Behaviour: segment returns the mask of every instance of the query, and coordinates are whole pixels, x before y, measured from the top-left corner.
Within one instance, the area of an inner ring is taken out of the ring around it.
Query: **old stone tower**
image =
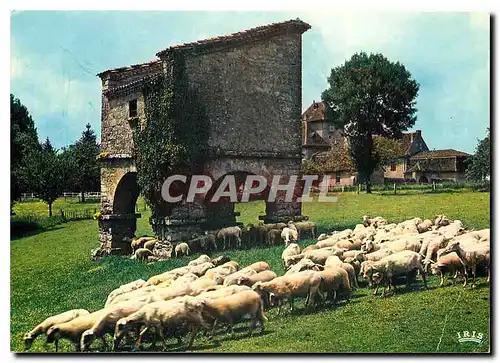
[[[132,129],[145,121],[142,89],[144,82],[162,72],[169,74],[169,56],[180,51],[184,57],[189,87],[196,91],[205,108],[210,126],[209,147],[218,151],[204,165],[204,171],[216,181],[228,174],[242,175],[249,174],[265,175],[269,183],[274,175],[288,176],[299,173],[301,159],[301,35],[311,27],[298,19],[263,26],[224,36],[171,47],[157,53],[158,59],[151,62],[105,71],[98,75],[102,82],[101,151],[101,218],[99,222],[101,249],[112,253],[128,253],[130,247],[125,237],[134,237],[136,226],[135,204],[139,194],[136,169],[134,163]],[[191,235],[193,230],[201,232],[207,220],[217,220],[223,225],[235,225],[234,204],[214,207],[207,204],[186,203],[175,207],[170,216],[150,221],[156,235],[167,240],[178,241]],[[301,203],[266,203],[266,215],[261,217],[266,221],[276,221],[285,218],[301,219]]]

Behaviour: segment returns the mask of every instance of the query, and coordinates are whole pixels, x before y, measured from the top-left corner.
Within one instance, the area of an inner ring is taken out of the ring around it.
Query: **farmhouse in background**
[[[372,183],[393,182],[398,183],[412,181],[422,183],[447,180],[452,181],[459,181],[465,179],[466,166],[465,161],[470,155],[464,152],[452,149],[430,150],[423,139],[421,129],[414,132],[404,133],[401,138],[397,140],[393,149],[393,157],[384,161],[384,165],[374,172],[372,176]],[[357,184],[357,173],[353,164],[347,154],[347,140],[341,130],[337,129],[325,116],[325,105],[321,102],[313,102],[302,115],[302,157],[308,159],[312,159],[320,163],[325,163],[327,157],[336,157],[340,161],[333,163],[327,163],[333,165],[331,169],[327,171],[331,174],[330,185],[352,185]],[[381,137],[375,135],[375,139]]]

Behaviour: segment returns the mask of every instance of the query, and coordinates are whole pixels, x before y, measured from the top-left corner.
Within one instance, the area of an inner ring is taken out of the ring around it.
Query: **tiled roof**
[[[106,96],[117,95],[121,94],[125,92],[126,93],[138,88],[141,88],[146,81],[151,80],[152,80],[160,75],[157,74],[150,74],[126,84],[112,88],[109,89],[103,92]]]
[[[318,120],[324,120],[325,118],[325,106],[323,102],[313,102],[308,108],[302,115],[302,119],[307,122]]]
[[[152,66],[157,66],[161,61],[156,59],[148,62],[137,64],[132,65],[113,69],[109,69],[97,74],[97,76],[101,77],[103,75],[109,73],[117,73],[121,72],[148,68]]]
[[[160,57],[170,51],[175,50],[184,50],[197,48],[197,49],[216,46],[223,45],[237,41],[248,40],[256,38],[260,38],[271,35],[284,33],[292,29],[296,31],[304,32],[311,28],[311,26],[297,18],[298,19],[265,25],[234,33],[227,35],[215,37],[203,40],[172,46],[155,54]]]
[[[453,149],[444,149],[440,150],[434,150],[424,151],[416,154],[412,156],[412,158],[417,159],[422,159],[443,158],[461,156],[470,156],[470,154],[460,151]]]

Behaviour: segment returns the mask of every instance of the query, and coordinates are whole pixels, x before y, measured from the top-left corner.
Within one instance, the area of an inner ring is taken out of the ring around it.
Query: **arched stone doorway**
[[[121,177],[116,185],[112,198],[107,199],[112,205],[112,213],[102,215],[99,221],[101,250],[114,254],[128,254],[131,252],[130,241],[135,235],[137,218],[140,218],[141,215],[135,212],[136,203],[140,193],[139,187],[137,183],[137,172],[125,172]]]
[[[419,183],[425,183],[425,184],[429,183],[428,178],[424,175],[419,178]]]

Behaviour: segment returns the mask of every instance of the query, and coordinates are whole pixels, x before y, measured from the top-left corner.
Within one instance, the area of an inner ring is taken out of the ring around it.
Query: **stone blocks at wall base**
[[[126,255],[132,253],[130,242],[134,238],[136,229],[137,219],[142,216],[139,214],[110,214],[101,216],[99,223],[99,232],[100,246],[96,252],[92,252],[97,256],[108,255]]]

